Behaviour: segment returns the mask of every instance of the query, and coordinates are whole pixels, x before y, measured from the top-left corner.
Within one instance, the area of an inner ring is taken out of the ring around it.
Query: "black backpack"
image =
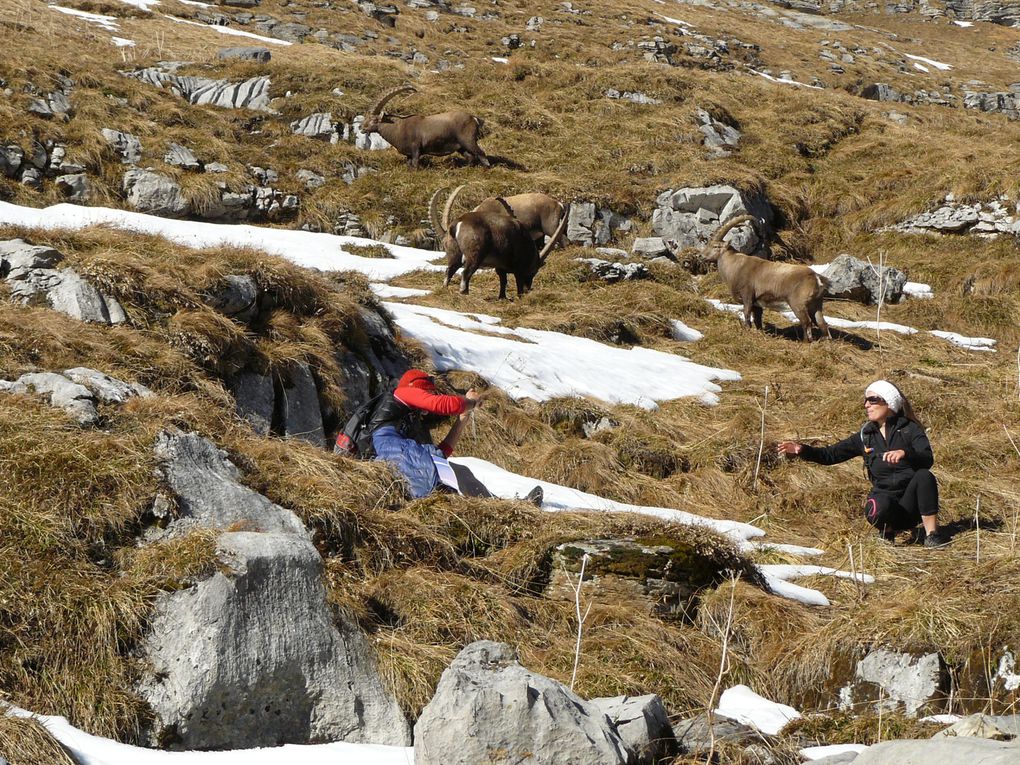
[[[389,391],[384,391],[362,404],[350,417],[342,430],[337,435],[334,448],[334,453],[365,459],[371,459],[374,455],[374,449],[372,439],[372,433],[368,427],[377,408],[384,398],[389,395]]]

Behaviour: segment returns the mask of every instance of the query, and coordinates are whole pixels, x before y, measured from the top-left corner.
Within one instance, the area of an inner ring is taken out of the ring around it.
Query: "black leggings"
[[[894,531],[915,528],[921,521],[921,516],[935,515],[939,510],[938,489],[934,475],[927,469],[917,470],[902,494],[874,491],[869,496],[865,505],[865,514],[868,521],[877,528]]]

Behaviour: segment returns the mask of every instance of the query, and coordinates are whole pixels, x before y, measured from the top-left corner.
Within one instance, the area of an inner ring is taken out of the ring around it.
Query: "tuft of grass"
[[[31,718],[21,718],[3,714],[0,718],[0,751],[11,765],[38,765],[44,763],[48,765],[75,765],[75,761],[38,720]]]

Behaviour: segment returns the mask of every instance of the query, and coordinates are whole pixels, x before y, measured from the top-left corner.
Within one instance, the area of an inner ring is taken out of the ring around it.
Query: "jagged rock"
[[[304,169],[299,169],[296,174],[297,179],[302,182],[306,190],[310,191],[321,187],[326,184],[326,178],[310,170]]]
[[[246,46],[221,49],[218,52],[218,59],[236,59],[261,63],[268,63],[271,59],[271,53],[268,48],[256,46]],[[231,3],[223,3],[228,5]]]
[[[879,699],[885,708],[902,709],[907,716],[915,716],[930,702],[938,697],[941,678],[941,662],[937,653],[931,653],[919,656],[883,650],[874,650],[857,663],[855,680],[840,691],[840,706],[849,706],[863,701]]]
[[[364,307],[360,307],[359,314],[363,328],[369,340],[369,347],[365,352],[367,360],[378,373],[387,378],[398,378],[412,366],[410,360],[397,344],[393,329],[380,312]]]
[[[312,34],[313,30],[308,26],[300,23],[292,22],[281,22],[274,19],[256,22],[256,29],[260,32],[270,35],[275,38],[294,43],[299,43]]]
[[[43,181],[43,175],[41,171],[34,167],[23,165],[20,174],[20,181],[22,185],[38,190],[42,189]]]
[[[164,431],[156,438],[155,451],[166,486],[174,495],[179,516],[168,527],[167,534],[178,535],[197,526],[218,529],[237,528],[298,536],[305,539],[311,537],[298,517],[291,511],[275,504],[265,497],[240,483],[241,473],[224,453],[209,441],[196,434]]]
[[[764,197],[742,192],[731,186],[717,186],[666,190],[656,198],[657,209],[653,212],[652,225],[654,232],[664,239],[675,242],[674,251],[691,247],[703,247],[723,222],[735,216],[751,215],[763,221],[767,230],[771,225],[773,214],[771,206]],[[753,227],[746,224],[730,231],[725,240],[735,249],[750,255],[763,245]]]
[[[653,105],[662,104],[661,100],[653,98],[641,92],[637,92],[625,91],[621,93],[619,90],[610,88],[605,93],[606,97],[611,99],[618,100],[620,99],[643,105]]]
[[[215,162],[213,163],[209,163],[204,166],[204,171],[208,173],[224,173],[229,171],[229,167],[223,163]]]
[[[335,135],[335,130],[332,119],[332,113],[316,113],[297,121],[291,122],[290,127],[295,134],[307,136],[308,137],[329,140]]]
[[[697,113],[698,128],[704,137],[702,141],[712,156],[720,157],[727,156],[737,148],[742,134],[738,129],[713,118],[707,111],[698,108]]]
[[[121,73],[160,88],[167,88],[192,104],[199,105],[209,105],[225,108],[245,108],[261,111],[272,112],[270,105],[270,88],[271,82],[269,76],[258,76],[238,83],[191,76],[180,76],[158,68],[149,68],[131,72]]]
[[[275,391],[271,376],[249,372],[240,374],[230,380],[229,387],[235,399],[235,404],[238,415],[247,421],[255,432],[264,436],[269,434],[272,423],[275,401]]]
[[[645,264],[635,263],[624,264],[617,262],[612,263],[605,260],[593,258],[578,258],[577,260],[588,265],[592,274],[599,279],[611,283],[622,281],[649,278],[650,274]]]
[[[290,371],[290,381],[283,386],[280,405],[283,436],[290,438],[298,438],[320,448],[324,446],[325,436],[317,388],[309,366],[304,363],[298,363],[293,365]]]
[[[134,397],[149,397],[154,394],[146,386],[136,383],[127,383],[94,369],[82,367],[77,367],[63,371],[63,375],[73,382],[83,386],[89,390],[99,402],[106,404],[122,404]]]
[[[99,415],[96,409],[94,396],[87,388],[74,382],[63,375],[55,373],[45,372],[24,374],[14,382],[0,381],[0,390],[15,394],[25,394],[34,393],[45,397],[51,406],[63,409],[83,427],[95,426],[99,420]]]
[[[539,32],[545,21],[543,17],[539,16],[531,16],[526,24],[526,30],[530,32]]]
[[[260,0],[222,0],[222,5],[230,7],[249,8],[257,7],[260,3]]]
[[[134,169],[126,172],[123,178],[122,185],[129,206],[138,211],[171,218],[182,217],[188,214],[190,207],[183,194],[181,187],[170,177],[145,169]]]
[[[680,754],[694,757],[707,754],[712,748],[714,739],[716,747],[723,742],[738,747],[762,741],[762,734],[754,728],[715,714],[710,727],[707,715],[703,713],[693,718],[679,721],[673,725],[673,732],[678,745]]]
[[[364,14],[372,18],[389,27],[394,27],[396,22],[396,16],[399,15],[399,10],[395,5],[389,4],[384,5],[375,3],[370,0],[357,0],[357,5]]]
[[[906,275],[900,270],[886,266],[879,268],[865,261],[843,254],[834,259],[823,274],[830,282],[825,295],[829,297],[854,301],[869,305],[877,305],[881,296],[882,303],[897,303],[901,300],[904,286],[907,280]]]
[[[258,311],[259,288],[252,276],[231,274],[226,276],[208,296],[207,301],[210,306],[224,315],[241,322],[248,322]]]
[[[987,237],[993,237],[1003,233],[1020,235],[1020,210],[1012,212],[998,200],[985,203],[962,204],[953,198],[947,197],[944,204],[932,211],[919,214],[892,226],[881,229],[879,231],[899,231],[907,233],[963,234]]]
[[[665,706],[659,696],[651,694],[642,696],[621,696],[591,699],[591,703],[601,709],[615,726],[617,732],[626,744],[635,752],[638,763],[658,763],[677,753],[677,745]]]
[[[626,765],[632,761],[633,754],[597,706],[578,697],[559,682],[529,671],[519,664],[513,649],[504,644],[487,641],[478,641],[465,647],[443,673],[434,695],[414,726],[415,765],[478,765],[498,757],[507,762],[521,762],[526,759],[539,765]]]
[[[46,94],[45,98],[38,98],[34,99],[28,108],[29,112],[48,119],[57,116],[66,119],[73,115],[74,111],[72,106],[67,96],[61,90]]]
[[[611,241],[617,231],[631,231],[632,225],[630,220],[608,208],[597,208],[593,202],[571,202],[565,236],[568,241],[586,246],[604,245]]]
[[[647,258],[653,258],[668,254],[669,251],[661,237],[649,237],[647,238],[636,238],[632,245],[632,254]]]
[[[885,83],[874,83],[865,87],[861,92],[861,97],[871,100],[889,102],[899,102],[903,100],[903,96],[897,91],[889,85]]]
[[[1020,4],[1014,0],[947,0],[945,7],[946,11],[952,13],[956,18],[974,21],[984,21],[1014,27],[1020,24]]]
[[[9,145],[7,146],[0,146],[0,174],[8,178],[14,178],[16,177],[24,159],[24,151],[18,146]]]
[[[202,164],[190,149],[179,144],[175,143],[171,143],[167,153],[164,158],[164,162],[170,165],[181,167],[187,170],[198,171],[202,169]]]
[[[942,765],[1014,765],[1020,761],[1020,745],[1013,742],[1002,742],[971,738],[948,738],[936,740],[908,740],[888,741],[868,747],[853,761],[853,765],[931,765],[935,763]]]
[[[239,532],[221,534],[217,544],[218,570],[208,580],[158,597],[142,649],[148,668],[137,689],[156,717],[149,732],[150,743],[175,750],[232,749],[340,741],[408,746],[410,742],[408,726],[395,700],[385,689],[367,641],[352,620],[334,613],[327,602],[320,555],[303,535]]]
[[[352,142],[358,149],[375,151],[388,149],[392,146],[377,133],[366,134],[360,129],[364,121],[364,116],[358,114],[350,125],[345,125],[342,136],[344,140]]]
[[[142,146],[140,140],[134,135],[106,128],[102,128],[102,135],[120,157],[123,164],[134,164],[140,161],[142,153]]]
[[[1001,113],[1014,120],[1020,119],[1020,93],[1012,92],[1000,92],[984,93],[964,91],[964,108],[980,110],[986,112],[996,112]]]
[[[52,247],[41,245],[31,245],[20,239],[0,241],[0,274],[9,280],[15,280],[24,279],[30,271],[38,269],[51,269],[63,259],[63,255]]]
[[[87,175],[83,173],[63,175],[56,177],[55,182],[58,189],[66,198],[69,202],[83,203],[87,203],[90,195],[90,186]]]
[[[1006,718],[1010,723],[1000,722],[1003,718],[982,714],[974,714],[963,718],[945,729],[933,735],[933,739],[957,737],[972,737],[1003,741],[1011,741],[1017,737],[1017,719],[1015,715]]]

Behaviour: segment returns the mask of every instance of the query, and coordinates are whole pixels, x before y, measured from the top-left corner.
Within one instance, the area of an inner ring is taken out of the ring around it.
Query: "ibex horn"
[[[437,189],[432,196],[429,203],[429,217],[431,224],[436,232],[441,238],[445,238],[447,234],[446,228],[442,224],[438,215],[438,197],[450,187],[444,186]]]
[[[464,189],[466,184],[462,184],[454,189],[454,190],[448,198],[444,207],[442,222],[444,230],[449,230],[449,216],[456,198],[460,192]]]
[[[403,92],[417,92],[413,86],[409,85],[402,85],[384,93],[372,108],[369,113],[373,115],[378,115],[382,114],[382,110],[391,99]]]
[[[570,209],[570,205],[568,202],[564,207],[560,223],[553,235],[539,254],[539,260],[542,265],[563,234],[566,228],[569,216]]]

